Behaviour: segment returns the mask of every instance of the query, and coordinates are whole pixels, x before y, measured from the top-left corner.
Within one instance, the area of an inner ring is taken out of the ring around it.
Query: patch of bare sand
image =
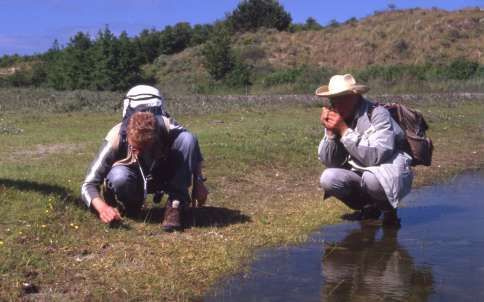
[[[14,162],[38,160],[44,159],[50,156],[58,154],[83,154],[83,150],[85,149],[85,144],[73,143],[58,143],[54,144],[39,144],[34,146],[30,149],[25,149],[17,150],[14,152],[10,151],[5,155],[3,157],[4,161],[9,162]]]

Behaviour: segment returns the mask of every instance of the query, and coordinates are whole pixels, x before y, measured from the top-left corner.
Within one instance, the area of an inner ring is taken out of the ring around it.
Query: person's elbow
[[[394,149],[391,149],[386,148],[382,149],[376,149],[373,156],[368,158],[367,166],[376,166],[380,165],[389,161],[392,156],[394,152]]]
[[[327,168],[336,168],[341,167],[343,160],[333,157],[329,156],[325,156],[319,155],[319,159],[322,164]]]
[[[319,161],[325,166],[328,166],[331,162],[331,158],[329,154],[326,154],[328,153],[323,151],[325,150],[319,150],[318,157]]]

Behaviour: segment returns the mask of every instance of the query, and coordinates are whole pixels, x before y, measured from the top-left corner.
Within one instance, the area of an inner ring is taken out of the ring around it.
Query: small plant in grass
[[[17,135],[22,133],[23,131],[23,129],[17,127],[9,122],[4,116],[0,115],[0,134],[3,135]]]

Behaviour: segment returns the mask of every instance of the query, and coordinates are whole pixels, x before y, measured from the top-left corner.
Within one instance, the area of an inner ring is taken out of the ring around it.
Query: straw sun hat
[[[336,75],[332,76],[329,82],[329,85],[325,85],[321,86],[317,89],[315,93],[317,96],[328,97],[333,97],[345,95],[350,94],[361,94],[366,93],[369,89],[366,85],[357,84],[355,78],[350,74],[346,74],[344,75]]]

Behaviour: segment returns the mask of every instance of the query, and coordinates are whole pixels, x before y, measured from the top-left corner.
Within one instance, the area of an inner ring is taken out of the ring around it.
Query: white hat
[[[363,85],[356,84],[356,80],[354,78],[351,74],[346,74],[344,75],[336,75],[332,76],[330,80],[329,85],[324,85],[318,88],[315,93],[318,96],[328,97],[332,97],[349,94],[362,94],[370,90],[367,86]]]
[[[154,87],[146,85],[137,85],[130,89],[127,93],[123,101],[123,118],[126,113],[126,109],[130,106],[131,108],[135,108],[141,106],[148,108],[149,107],[161,107],[163,110],[163,99],[158,89]]]

